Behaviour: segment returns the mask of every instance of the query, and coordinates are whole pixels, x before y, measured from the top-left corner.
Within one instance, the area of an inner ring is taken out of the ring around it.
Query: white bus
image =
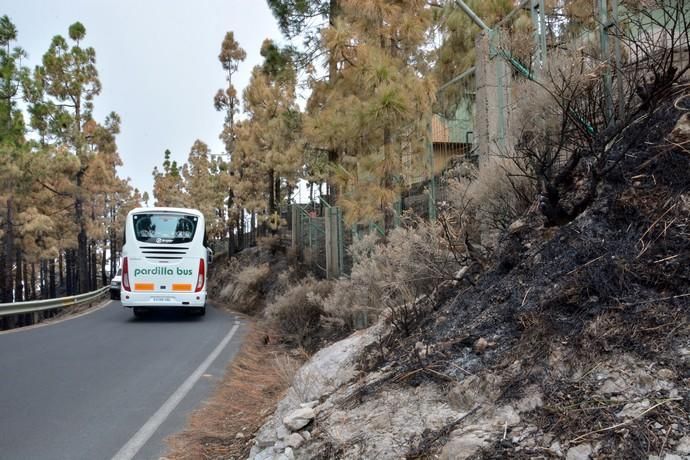
[[[132,308],[135,316],[140,316],[146,311],[162,308],[181,308],[193,311],[200,315],[205,315],[206,291],[206,276],[208,269],[208,254],[205,244],[205,223],[203,214],[196,209],[155,207],[153,208],[137,208],[129,212],[125,225],[125,234],[122,255],[121,302],[124,307]]]

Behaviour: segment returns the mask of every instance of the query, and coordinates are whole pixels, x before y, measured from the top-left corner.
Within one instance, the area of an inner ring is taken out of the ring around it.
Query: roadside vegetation
[[[244,308],[271,327],[267,340],[310,356],[250,444],[243,444],[250,456],[293,455],[302,458],[560,458],[635,458],[690,454],[687,420],[688,380],[688,241],[685,228],[690,212],[686,202],[689,190],[687,48],[662,46],[652,35],[613,33],[642,59],[633,61],[617,75],[620,89],[612,111],[607,109],[606,67],[594,64],[590,56],[553,52],[539,82],[526,82],[515,95],[519,113],[511,129],[515,144],[478,167],[470,163],[458,164],[439,177],[446,194],[437,219],[431,221],[409,214],[396,229],[385,216],[390,202],[376,199],[377,206],[366,208],[366,199],[385,189],[387,168],[380,167],[376,192],[369,181],[360,189],[334,179],[328,189],[355,222],[370,212],[384,216],[385,237],[372,233],[351,244],[352,269],[347,277],[326,281],[309,274],[288,251],[258,249],[236,255],[239,263],[223,277],[223,292],[231,308]],[[346,2],[341,10],[319,9],[333,28],[326,27],[321,44],[338,35],[338,22],[353,18],[352,29],[367,14],[392,12],[365,8],[377,2]],[[688,43],[684,5],[658,2],[653,5],[626,5],[645,19],[653,7],[663,10],[675,25],[665,30],[672,43]],[[360,71],[354,58],[380,59],[372,49],[355,47],[334,56],[333,70]],[[591,21],[592,6],[566,1],[565,19],[573,29]],[[286,33],[299,29],[290,3],[273,2]],[[313,99],[314,104],[333,99],[341,87],[326,78],[322,88],[332,99]],[[346,159],[353,144],[337,145],[331,160]],[[381,124],[381,161],[385,161],[387,125]],[[309,418],[297,428],[291,423],[298,413]],[[520,40],[515,40],[514,56],[521,56]],[[397,127],[405,125],[404,115],[399,115]]]
[[[217,58],[228,82],[209,102],[226,115],[220,134],[225,155],[213,156],[203,141],[194,142],[187,162],[179,166],[166,151],[161,167],[153,170],[155,205],[199,207],[207,216],[211,239],[219,249],[209,283],[209,296],[220,306],[257,320],[240,357],[230,368],[215,397],[192,418],[186,431],[170,439],[170,458],[268,458],[291,454],[303,458],[643,458],[690,454],[689,395],[690,182],[689,44],[688,3],[682,0],[620,1],[635,20],[626,28],[609,27],[605,33],[624,48],[620,68],[591,50],[598,38],[571,50],[561,37],[582,36],[598,20],[591,0],[548,0],[545,7],[558,19],[550,23],[549,58],[538,64],[529,45],[536,31],[524,10],[504,26],[494,54],[512,64],[514,112],[504,144],[488,159],[460,158],[437,177],[445,197],[434,220],[409,211],[396,223],[395,204],[405,192],[407,176],[425,169],[431,113],[453,110],[453,89],[437,99],[439,86],[477,63],[474,41],[480,30],[454,2],[360,0],[268,1],[289,46],[267,38],[259,51],[263,60],[240,95],[232,80],[247,53],[228,31]],[[26,279],[36,292],[83,292],[105,274],[105,247],[118,254],[118,236],[109,232],[130,206],[148,199],[114,175],[119,118],[114,113],[100,124],[90,118],[91,102],[100,89],[92,49],[80,47],[86,31],[78,22],[69,29],[69,40],[58,36],[34,73],[21,66],[22,52],[10,50],[17,33],[4,17],[0,44],[5,90],[3,110],[1,217],[0,290],[3,299],[23,299]],[[347,226],[379,222],[381,231],[355,238],[348,250],[353,263],[346,277],[324,280],[286,246],[284,207],[294,203],[293,189],[300,181],[316,199],[342,208]],[[466,2],[492,27],[516,7],[511,0]],[[28,124],[16,107],[19,97],[30,105]],[[300,87],[310,93],[303,108],[297,101]],[[61,209],[72,219],[50,212]]]

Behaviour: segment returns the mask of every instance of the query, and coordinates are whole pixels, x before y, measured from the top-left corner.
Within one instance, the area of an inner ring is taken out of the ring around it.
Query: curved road
[[[183,428],[187,417],[210,393],[241,345],[243,331],[239,318],[208,307],[205,318],[165,312],[142,319],[134,319],[130,310],[122,308],[119,302],[110,301],[102,309],[63,322],[29,329],[0,333],[0,458],[4,460],[77,459],[158,459],[165,451],[164,439]]]

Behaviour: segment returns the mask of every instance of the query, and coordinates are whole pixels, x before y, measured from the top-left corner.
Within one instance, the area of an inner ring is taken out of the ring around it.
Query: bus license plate
[[[169,297],[153,297],[151,298],[152,302],[167,302],[171,300],[171,298]]]

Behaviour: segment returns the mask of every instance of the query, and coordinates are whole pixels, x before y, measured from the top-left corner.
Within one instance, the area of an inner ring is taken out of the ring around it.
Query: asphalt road
[[[135,319],[129,309],[122,308],[119,302],[111,301],[103,309],[56,324],[0,334],[0,460],[157,459],[165,452],[165,438],[183,429],[188,415],[208,397],[242,343],[243,328],[238,318],[208,307],[206,316],[201,318],[177,313],[160,313],[144,319]]]

